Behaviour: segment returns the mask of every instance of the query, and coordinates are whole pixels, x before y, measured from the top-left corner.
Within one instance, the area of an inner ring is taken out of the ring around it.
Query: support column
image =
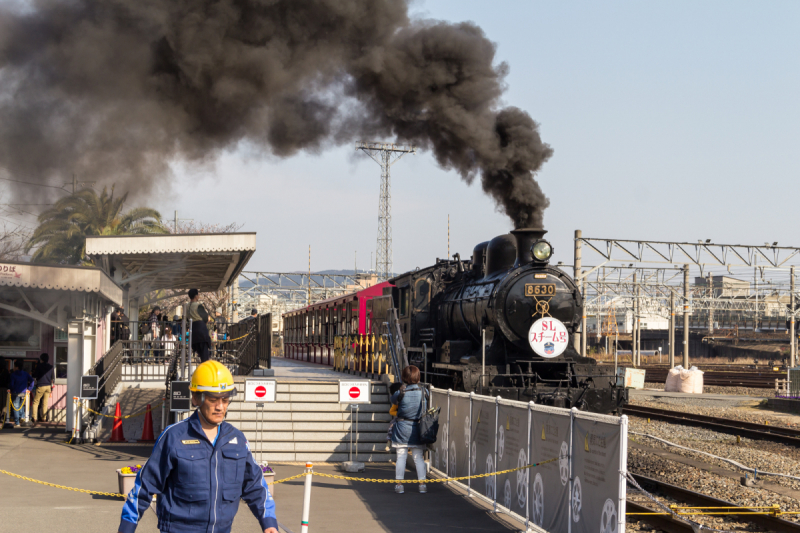
[[[791,293],[789,300],[790,315],[789,322],[789,335],[790,339],[789,343],[789,368],[794,368],[797,364],[797,338],[795,335],[794,317],[795,307],[794,282],[794,267],[789,267],[789,279],[790,277],[789,285]]]
[[[581,355],[587,358],[587,338],[588,334],[587,329],[587,319],[585,302],[586,296],[586,284],[585,279],[581,278],[581,289],[582,295],[584,299],[584,306],[582,311],[581,334]]]
[[[75,416],[72,398],[80,396],[80,385],[81,377],[91,366],[91,345],[87,348],[86,328],[84,319],[73,319],[68,322],[67,329],[68,336],[67,373],[67,402],[66,430],[69,432],[73,430]]]
[[[640,357],[638,349],[639,345],[638,341],[639,331],[639,286],[637,282],[637,275],[635,271],[633,275],[634,293],[633,312],[632,343],[632,359],[634,367],[640,367]]]
[[[670,319],[669,342],[669,363],[670,369],[675,367],[675,362],[675,295],[673,289],[670,292]]]
[[[683,345],[682,364],[684,368],[689,369],[689,343],[690,339],[689,330],[689,266],[687,263],[684,267],[684,285],[683,290],[684,294],[683,321]]]
[[[138,324],[139,316],[139,298],[129,298],[127,306],[126,313],[130,322],[131,335],[130,340],[139,340],[139,322]]]
[[[714,301],[713,276],[710,272],[708,275],[708,289],[709,293],[708,296],[709,300],[708,321],[708,334],[713,336],[714,330],[714,308],[713,310]]]
[[[582,237],[582,230],[575,230],[574,235],[575,238],[574,243],[574,258],[573,277],[576,282],[580,281],[581,275],[582,252],[581,247],[582,245],[579,239]],[[574,335],[573,345],[575,350],[581,352],[581,339],[576,335]]]

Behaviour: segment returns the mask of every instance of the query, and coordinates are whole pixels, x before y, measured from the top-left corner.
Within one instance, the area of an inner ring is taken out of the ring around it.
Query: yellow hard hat
[[[190,390],[196,392],[214,392],[221,393],[234,391],[235,389],[233,378],[231,373],[225,366],[218,362],[213,360],[209,360],[200,364],[193,373],[191,379]]]

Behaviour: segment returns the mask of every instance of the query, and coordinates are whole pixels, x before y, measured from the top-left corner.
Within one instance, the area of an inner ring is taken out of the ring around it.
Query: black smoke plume
[[[146,193],[168,176],[170,161],[208,162],[243,142],[282,157],[366,138],[394,138],[430,149],[442,167],[456,169],[468,183],[479,175],[484,189],[512,219],[516,227],[540,226],[548,201],[532,176],[553,152],[540,138],[537,125],[525,112],[513,107],[499,108],[507,66],[494,64],[495,46],[475,24],[409,20],[405,2],[388,0],[40,0],[0,7],[0,171],[10,178],[41,183],[61,183],[74,174],[87,181],[125,181],[135,193]],[[29,187],[19,186],[14,195],[31,197]]]

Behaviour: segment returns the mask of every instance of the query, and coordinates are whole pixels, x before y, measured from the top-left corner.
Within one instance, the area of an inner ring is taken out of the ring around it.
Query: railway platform
[[[349,531],[402,533],[410,530],[422,532],[457,531],[488,532],[515,531],[520,528],[501,514],[493,514],[479,503],[440,483],[428,484],[428,494],[421,495],[409,484],[404,495],[395,494],[393,484],[357,482],[317,477],[313,481],[309,531],[324,533]],[[90,445],[70,446],[63,444],[63,430],[33,428],[29,430],[0,430],[0,468],[31,478],[65,486],[114,493],[118,490],[115,470],[124,466],[144,463],[150,452],[150,447],[142,445],[103,447]],[[79,493],[43,485],[0,474],[0,524],[16,524],[15,531],[52,530],[55,523],[57,531],[65,533],[107,533],[117,529],[123,502],[120,498]],[[303,478],[280,484],[275,493],[278,520],[291,531],[299,533],[303,494]],[[238,533],[258,531],[258,524],[243,501],[231,531]],[[394,464],[368,464],[367,471],[358,475],[367,478],[390,479],[394,477]],[[303,467],[298,464],[272,463],[279,479],[302,473]],[[148,511],[137,531],[144,533],[157,531],[155,513]],[[334,464],[317,464],[314,471],[333,474],[338,472]]]
[[[701,394],[672,392],[666,392],[662,390],[648,389],[640,390],[632,389],[628,391],[631,399],[652,397],[673,398],[693,398],[706,400],[729,401],[759,401],[768,397],[765,395],[771,391],[764,389],[765,396],[750,396],[727,394],[713,394],[705,393]]]

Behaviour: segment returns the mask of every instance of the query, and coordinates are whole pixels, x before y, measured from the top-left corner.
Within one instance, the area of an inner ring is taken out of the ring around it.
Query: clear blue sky
[[[418,2],[412,11],[421,18],[476,22],[497,45],[497,58],[510,64],[505,103],[525,109],[540,123],[542,136],[555,152],[537,177],[552,203],[544,217],[558,260],[571,263],[573,230],[582,229],[585,236],[642,239],[762,244],[766,241],[800,247],[797,225],[800,124],[800,2],[683,1],[643,2],[494,2],[458,0]],[[379,166],[348,147],[283,160],[258,157],[241,150],[224,156],[212,170],[175,167],[180,178],[173,192],[153,200],[169,219],[176,208],[181,216],[209,222],[239,222],[258,234],[258,251],[246,269],[285,271],[307,268],[307,245],[312,245],[312,270],[352,268],[356,249],[359,268],[365,268],[376,245]],[[451,252],[469,256],[475,244],[511,229],[509,219],[497,213],[478,185],[466,186],[455,174],[442,171],[428,154],[404,158],[392,168],[394,263],[397,272],[428,265],[447,252],[447,214],[451,216]]]

